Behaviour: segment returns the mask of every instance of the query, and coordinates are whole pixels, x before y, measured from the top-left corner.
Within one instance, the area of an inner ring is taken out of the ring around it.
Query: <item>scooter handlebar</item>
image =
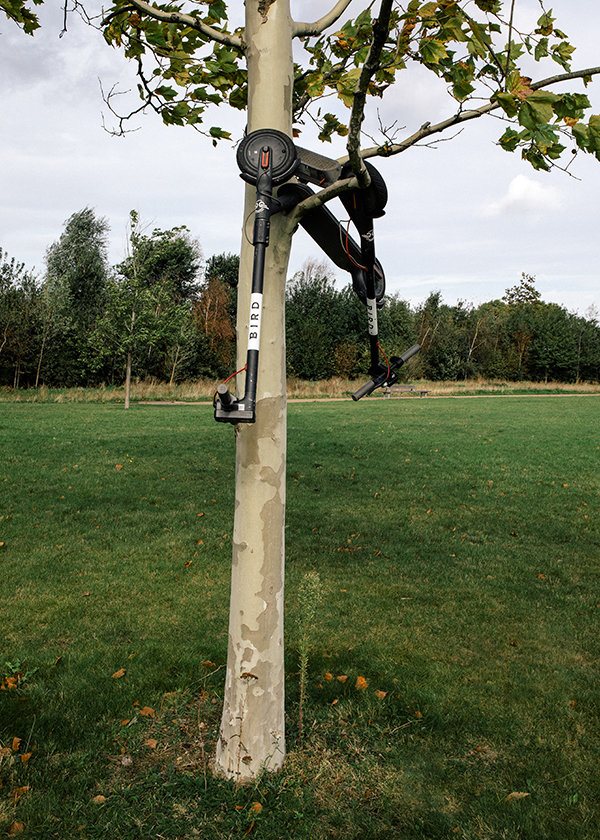
[[[352,400],[357,401],[363,397],[371,393],[381,384],[372,379],[371,379],[357,390],[353,395],[352,393]]]
[[[399,358],[402,364],[409,360],[413,356],[420,351],[422,345],[415,344],[404,352]],[[401,366],[400,364],[396,364],[397,367]]]
[[[357,401],[369,394],[379,387],[389,384],[393,384],[397,379],[395,371],[413,356],[421,349],[421,345],[415,344],[398,357],[393,357],[388,370],[374,377],[362,386],[352,395],[352,400]]]

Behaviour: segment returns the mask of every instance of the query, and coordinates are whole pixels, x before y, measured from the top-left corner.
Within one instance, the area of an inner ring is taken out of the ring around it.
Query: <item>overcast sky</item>
[[[103,105],[99,78],[106,89],[119,82],[124,90],[135,86],[132,70],[120,52],[106,45],[101,35],[71,16],[68,32],[59,40],[62,20],[59,0],[48,0],[39,12],[44,28],[31,38],[0,17],[0,156],[0,247],[42,274],[46,248],[60,236],[67,217],[88,205],[110,223],[110,260],[113,264],[124,258],[129,210],[136,209],[149,227],[187,225],[200,242],[205,256],[239,250],[243,189],[231,144],[216,148],[191,128],[165,127],[155,113],[142,116],[131,125],[139,129],[120,138],[111,136],[102,128]],[[495,145],[505,126],[490,116],[467,124],[461,135],[434,148],[414,148],[397,157],[375,162],[387,182],[390,196],[385,217],[376,223],[376,248],[386,273],[388,290],[415,304],[437,289],[449,304],[461,299],[476,304],[499,297],[525,273],[535,275],[543,298],[584,314],[592,304],[600,309],[599,232],[600,163],[579,153],[572,171],[578,179],[559,173],[536,173],[515,154],[508,154]],[[452,101],[437,80],[422,72],[403,74],[385,103],[384,121],[396,120],[409,134],[426,121],[435,122],[453,114]],[[554,0],[551,6],[559,24],[577,47],[573,68],[600,65],[600,3],[596,0]],[[294,240],[290,276],[308,258],[322,258],[318,248],[301,230]],[[320,144],[308,130],[299,143],[337,158],[345,153],[343,139],[331,145]],[[333,0],[297,1],[298,18],[318,18]],[[239,140],[244,126],[243,114],[225,114],[222,106],[218,119]],[[540,16],[538,0],[517,0],[518,12],[529,21]],[[587,89],[596,113],[600,113],[600,77]],[[540,76],[560,72],[557,65],[550,65]],[[581,82],[571,84],[572,89],[584,90]]]

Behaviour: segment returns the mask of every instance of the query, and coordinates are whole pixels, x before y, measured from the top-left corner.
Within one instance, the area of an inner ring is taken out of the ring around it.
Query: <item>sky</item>
[[[31,38],[0,16],[0,248],[43,276],[46,249],[59,238],[68,217],[87,206],[110,224],[109,259],[113,265],[125,257],[129,211],[135,208],[148,229],[186,225],[199,241],[205,256],[239,250],[244,186],[237,171],[234,145],[225,143],[217,147],[189,127],[166,127],[153,112],[136,118],[124,138],[110,135],[102,125],[112,123],[100,93],[118,83],[121,90],[135,90],[134,70],[119,51],[106,45],[101,35],[71,15],[67,33],[59,39],[63,19],[59,0],[47,0],[39,12],[43,27]],[[505,125],[493,117],[468,122],[461,134],[434,147],[415,147],[396,157],[374,161],[388,185],[389,198],[385,217],[376,221],[376,249],[385,271],[388,291],[417,306],[433,291],[440,291],[446,304],[462,300],[475,305],[501,296],[526,273],[534,276],[543,299],[584,315],[600,308],[600,238],[599,234],[600,164],[590,155],[578,154],[570,176],[561,172],[537,173],[516,154],[506,153],[496,145]],[[442,84],[429,74],[419,70],[401,75],[382,105],[381,118],[407,128],[399,136],[411,133],[426,121],[434,123],[454,113],[453,103]],[[600,4],[595,0],[553,0],[552,9],[558,23],[577,47],[573,68],[600,66]],[[309,259],[321,260],[324,256],[301,229],[293,241],[290,277]],[[334,158],[346,154],[343,139],[323,145],[308,125],[298,143]],[[334,0],[295,0],[291,11],[306,20],[319,18]],[[244,116],[221,108],[214,121],[231,131],[235,140],[242,138]],[[539,0],[517,0],[517,12],[525,22],[535,21],[540,13]],[[586,89],[595,113],[600,113],[600,77]],[[558,65],[550,65],[537,78],[560,72]],[[340,286],[350,278],[335,268]],[[330,205],[333,212],[345,219],[341,205]],[[570,89],[583,90],[582,82],[574,82]],[[231,0],[239,13],[241,0]]]

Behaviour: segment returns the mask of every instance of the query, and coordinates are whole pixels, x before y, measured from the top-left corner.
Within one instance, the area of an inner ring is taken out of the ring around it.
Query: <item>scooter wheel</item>
[[[283,132],[273,129],[262,129],[250,133],[243,139],[238,148],[236,158],[243,179],[249,183],[256,184],[258,179],[259,171],[260,153],[266,147],[271,148],[272,184],[276,186],[283,183],[291,178],[300,162],[296,148],[292,140]]]

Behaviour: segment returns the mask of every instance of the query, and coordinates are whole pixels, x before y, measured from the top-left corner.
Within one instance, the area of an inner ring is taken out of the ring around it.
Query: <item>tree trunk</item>
[[[279,770],[285,757],[283,611],[286,438],[285,316],[285,281],[291,243],[291,232],[283,219],[276,215],[272,220],[270,242],[267,248],[255,423],[236,426],[236,486],[227,671],[222,719],[215,760],[216,773],[240,782],[254,778],[262,769]],[[248,131],[272,127],[291,135],[291,101],[293,73],[289,0],[246,0],[246,35],[249,84]],[[238,368],[245,364],[253,252],[243,236],[241,253],[237,328]],[[247,188],[243,218],[250,216],[255,205],[255,188]],[[238,394],[243,393],[243,377],[239,375]]]
[[[174,378],[176,372],[176,368],[179,360],[180,344],[176,345],[175,355],[173,363],[170,377],[169,386],[173,386]]]
[[[125,389],[125,401],[124,408],[129,410],[130,404],[130,392],[131,380],[132,358],[132,353],[130,349],[127,354],[126,370]]]
[[[36,372],[35,385],[36,390],[38,387],[41,368],[46,339],[46,331],[44,330],[42,338],[42,342],[39,355],[37,368]]]
[[[130,343],[127,354],[126,367],[125,392],[125,401],[124,408],[129,410],[130,404],[131,377],[132,365],[132,354],[131,343],[133,340],[133,336],[136,317],[136,312],[135,305],[137,297],[137,289],[136,289],[132,311],[130,326]]]

